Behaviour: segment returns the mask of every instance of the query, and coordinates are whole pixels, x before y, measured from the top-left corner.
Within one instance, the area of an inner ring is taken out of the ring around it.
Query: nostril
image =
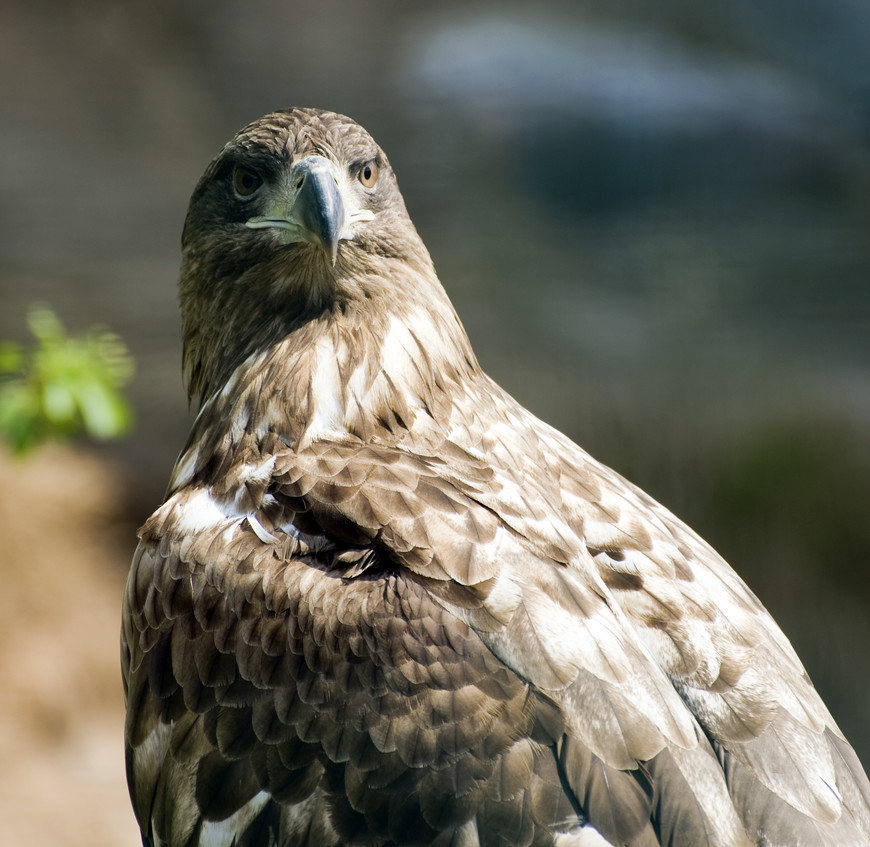
[[[302,186],[304,182],[304,176],[300,177],[296,185],[297,190],[301,189]]]

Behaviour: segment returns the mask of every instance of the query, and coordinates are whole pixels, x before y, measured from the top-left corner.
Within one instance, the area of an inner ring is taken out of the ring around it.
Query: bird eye
[[[374,160],[365,164],[361,169],[358,177],[361,184],[366,188],[373,188],[378,180],[379,170],[378,166]]]
[[[233,176],[233,187],[237,194],[242,197],[247,197],[253,195],[260,187],[263,181],[261,177],[255,172],[247,168],[239,166],[234,169]]]

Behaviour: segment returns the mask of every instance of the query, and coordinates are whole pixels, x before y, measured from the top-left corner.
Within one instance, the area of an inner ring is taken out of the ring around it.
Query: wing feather
[[[838,792],[829,790],[851,772],[822,732],[833,725],[792,651],[756,599],[711,550],[673,517],[612,473],[546,431],[526,434],[529,459],[511,458],[515,473],[492,485],[483,451],[503,449],[480,436],[478,456],[470,449],[450,449],[450,461],[385,446],[312,442],[309,455],[287,451],[274,458],[271,485],[247,489],[277,541],[266,544],[224,505],[212,529],[189,541],[187,508],[209,516],[189,490],[179,492],[147,523],[128,592],[139,628],[135,641],[152,655],[153,691],[164,699],[180,686],[189,709],[230,709],[212,743],[221,759],[229,762],[252,742],[285,739],[287,725],[331,762],[371,766],[373,755],[397,756],[407,771],[467,750],[473,730],[492,732],[506,716],[464,654],[470,637],[514,674],[515,684],[530,686],[558,705],[565,734],[558,768],[569,789],[565,803],[617,843],[641,838],[653,806],[663,844],[689,826],[712,844],[733,842],[734,809],[773,825],[746,787],[751,777],[773,797],[820,826],[839,819],[843,806]],[[414,593],[397,592],[393,611],[386,613],[372,594],[347,589],[398,567],[416,575]],[[364,563],[327,598],[322,586],[334,582],[328,561],[341,562],[348,543],[364,545],[346,561]],[[412,634],[404,627],[423,591],[440,611]],[[729,769],[718,768],[701,733],[729,752]],[[558,468],[536,480],[526,463],[557,458]],[[262,694],[290,679],[296,689],[264,699]],[[425,710],[409,710],[408,698],[426,691]],[[286,558],[291,549],[311,549],[305,558]],[[731,817],[720,812],[729,789]],[[541,742],[559,744],[550,727]],[[380,799],[376,816],[392,814]],[[481,755],[488,775],[494,758]],[[311,771],[300,784],[315,785]],[[289,531],[295,542],[278,541]],[[439,815],[429,808],[429,826]]]
[[[218,827],[239,827],[240,839],[257,827],[290,826],[289,818],[328,814],[328,822],[311,816],[306,825],[350,839],[360,826],[389,838],[419,817],[418,836],[427,838],[446,827],[460,831],[471,816],[504,802],[489,786],[495,765],[509,768],[532,749],[547,758],[547,744],[528,738],[547,734],[536,725],[537,697],[476,638],[472,630],[431,599],[421,584],[395,577],[361,578],[342,582],[315,559],[278,559],[276,547],[252,539],[244,523],[230,517],[210,530],[234,541],[223,548],[219,592],[215,561],[180,564],[181,537],[170,542],[166,559],[159,555],[160,542],[145,535],[127,588],[124,638],[125,662],[130,674],[127,741],[130,751],[131,789],[139,818],[160,840],[217,838]],[[530,832],[544,829],[524,812],[519,816]],[[140,634],[155,630],[161,634],[155,641]],[[511,798],[512,806],[522,809],[525,800]],[[171,705],[183,696],[186,711]],[[318,801],[322,793],[330,798],[328,808]]]

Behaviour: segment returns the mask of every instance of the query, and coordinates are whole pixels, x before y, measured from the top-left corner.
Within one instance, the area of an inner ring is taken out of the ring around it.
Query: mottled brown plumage
[[[870,784],[786,640],[754,595],[718,555],[668,511],[518,405],[482,372],[407,213],[386,156],[360,126],[337,114],[297,108],[267,116],[242,130],[211,164],[194,192],[184,231],[181,283],[185,379],[199,414],[172,476],[166,500],[142,528],[124,600],[122,659],[127,707],[126,745],[130,793],[145,843],[151,845],[637,845],[857,845],[870,843]]]

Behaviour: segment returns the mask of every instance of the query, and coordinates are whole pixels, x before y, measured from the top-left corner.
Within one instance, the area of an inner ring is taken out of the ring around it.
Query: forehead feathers
[[[225,152],[236,151],[255,156],[266,154],[286,163],[314,154],[325,156],[334,160],[352,162],[386,157],[366,130],[349,118],[340,114],[313,109],[295,108],[290,110],[274,112],[253,122],[241,130],[227,146]]]

